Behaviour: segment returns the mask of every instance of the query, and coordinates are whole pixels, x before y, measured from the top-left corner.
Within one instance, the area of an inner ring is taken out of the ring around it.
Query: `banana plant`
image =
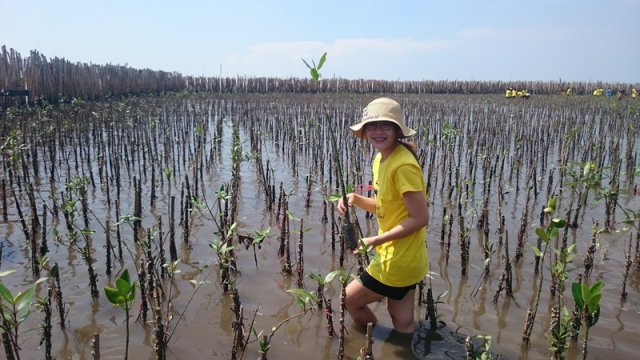
[[[105,293],[108,300],[112,305],[123,308],[126,315],[126,334],[125,355],[124,360],[128,359],[129,333],[129,312],[134,301],[135,295],[136,283],[131,281],[128,270],[126,268],[124,271],[116,281],[116,288],[106,287],[104,289]]]
[[[313,66],[310,66],[306,60],[302,59],[302,60],[307,67],[310,71],[310,74],[313,79],[318,82],[321,78],[320,70],[326,61],[327,54],[325,51],[319,60],[318,64],[316,65],[315,61],[312,60],[312,62]]]

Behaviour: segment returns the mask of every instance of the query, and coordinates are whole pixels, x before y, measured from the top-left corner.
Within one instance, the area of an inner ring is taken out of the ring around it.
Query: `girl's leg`
[[[367,305],[376,301],[382,300],[383,296],[378,294],[371,290],[363,286],[361,282],[357,280],[353,280],[347,285],[346,292],[345,306],[347,311],[354,321],[356,323],[362,326],[366,326],[370,322],[374,324],[376,323],[377,319],[374,313]]]
[[[413,333],[415,329],[414,313],[415,297],[415,288],[406,294],[402,300],[398,300],[387,298],[387,308],[392,320],[394,330],[400,333]]]

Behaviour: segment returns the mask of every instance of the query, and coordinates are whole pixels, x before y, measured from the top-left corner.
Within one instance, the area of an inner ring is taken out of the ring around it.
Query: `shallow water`
[[[265,210],[265,191],[260,187],[249,134],[261,131],[262,162],[271,164],[273,186],[286,189],[290,213],[291,255],[295,262],[301,219],[304,227],[304,272],[325,275],[339,266],[338,254],[331,250],[331,223],[321,224],[324,187],[330,187],[330,149],[326,145],[326,128],[342,134],[370,98],[361,96],[331,98],[326,101],[345,118],[316,132],[302,128],[318,112],[313,97],[302,95],[241,95],[218,97],[197,96],[161,98],[119,106],[88,105],[76,114],[87,126],[77,125],[75,139],[56,143],[57,170],[52,192],[47,176],[51,161],[47,143],[30,143],[39,153],[39,177],[31,167],[28,180],[19,167],[13,173],[23,181],[6,187],[5,196],[13,188],[27,217],[29,204],[24,184],[30,182],[34,186],[38,211],[62,190],[70,179],[92,173],[97,185],[88,187],[91,235],[100,295],[96,300],[90,296],[86,263],[65,241],[65,218],[49,214],[46,229],[50,264],[58,263],[69,325],[61,330],[54,310],[53,353],[57,359],[90,359],[94,334],[99,334],[101,358],[123,358],[125,338],[125,312],[109,304],[102,291],[126,267],[133,275],[136,267],[129,254],[114,263],[114,274],[106,276],[105,223],[110,222],[111,241],[115,241],[116,198],[120,216],[134,213],[134,176],[141,180],[143,229],[157,227],[161,218],[166,237],[171,195],[176,197],[177,210],[186,175],[193,181],[200,155],[206,165],[197,195],[215,209],[215,193],[232,179],[231,151],[233,122],[237,120],[245,161],[241,163],[239,192],[230,195],[238,199],[237,225],[240,232],[249,234],[271,227],[270,235],[259,248],[236,246],[238,275],[234,279],[244,311],[245,327],[254,319],[255,334],[269,335],[273,327],[293,316],[272,337],[269,359],[334,359],[338,351],[338,336],[328,338],[324,311],[316,310],[294,318],[303,310],[286,290],[296,287],[296,275],[283,275],[278,254],[279,229],[275,210]],[[446,186],[447,170],[439,168],[445,160],[446,147],[438,143],[445,122],[461,130],[458,145],[453,145],[454,152],[462,155],[461,165],[506,151],[497,147],[508,144],[505,174],[517,165],[523,168],[501,184],[505,197],[501,206],[510,253],[513,258],[525,202],[527,170],[533,149],[550,148],[545,172],[537,162],[539,195],[530,201],[526,240],[534,244],[539,211],[544,208],[548,175],[559,156],[556,150],[565,137],[534,137],[547,120],[562,128],[583,130],[575,160],[591,151],[590,132],[579,127],[588,121],[617,122],[623,130],[633,119],[627,118],[622,104],[586,99],[566,100],[562,105],[552,98],[513,103],[498,97],[459,96],[402,96],[412,127],[430,130],[431,137],[417,137],[419,147],[427,150],[425,172],[432,163],[428,244],[432,275],[430,282],[435,296],[446,293],[436,305],[441,327],[436,333],[426,331],[425,326],[411,339],[399,339],[389,330],[390,322],[384,302],[372,305],[381,323],[374,330],[373,355],[377,359],[438,358],[463,359],[465,337],[492,336],[491,351],[505,359],[548,359],[550,310],[556,298],[549,293],[549,268],[552,255],[547,258],[539,307],[529,347],[520,345],[526,314],[539,278],[533,271],[534,254],[525,244],[523,260],[513,266],[513,299],[502,294],[495,305],[492,301],[504,265],[503,248],[497,244],[498,184],[493,176],[489,205],[489,238],[495,243],[488,278],[483,277],[482,231],[476,228],[482,198],[483,168],[477,164],[474,185],[468,180],[465,192],[449,199]],[[189,244],[178,241],[179,270],[172,293],[171,337],[167,358],[231,358],[233,314],[231,296],[222,291],[215,253],[208,243],[219,238],[214,220],[205,212],[192,212]],[[627,283],[628,297],[622,302],[620,292],[629,240],[635,241],[637,230],[624,228],[622,211],[615,212],[615,231],[600,237],[590,281],[605,280],[599,322],[589,331],[589,358],[635,356],[640,328],[640,272],[632,270]],[[9,221],[0,223],[0,236],[3,246],[1,270],[16,268],[17,272],[1,279],[14,292],[33,282],[30,254],[12,196],[7,196]],[[590,200],[577,229],[569,230],[568,243],[576,243],[576,259],[569,266],[569,284],[581,272],[594,221],[603,224],[603,203]],[[155,358],[153,324],[138,322],[138,301],[132,309],[130,358]],[[470,256],[468,274],[461,277],[456,196],[464,198],[464,225],[469,228]],[[345,358],[354,360],[365,343],[365,335],[346,318]],[[39,330],[20,335],[22,359],[43,358],[44,350],[39,347]],[[447,261],[441,241],[443,205],[454,215],[451,252]],[[358,159],[368,157],[371,151],[356,143],[343,143],[345,168],[351,171]],[[120,169],[122,186],[119,196],[114,190],[115,176],[99,178],[100,160]],[[622,136],[623,145],[634,140],[601,124],[592,130],[607,144]],[[336,333],[339,327],[339,287],[336,281],[325,288],[326,296],[332,300]],[[128,225],[119,228],[137,263],[142,256]],[[565,209],[571,201],[570,188],[559,188],[556,169],[553,192],[563,193],[559,209]],[[57,125],[57,132],[72,131],[61,115],[50,114],[48,120]],[[36,329],[44,316],[35,310],[21,329]],[[357,216],[365,233],[375,232],[375,224],[361,213]],[[630,209],[639,209],[638,196],[625,196],[621,204]],[[254,335],[243,358],[256,358],[258,346]],[[151,167],[156,167],[155,204],[151,205]],[[305,208],[308,173],[313,180],[309,208]],[[361,174],[349,173],[350,180],[367,180],[368,163]],[[581,341],[568,353],[568,358],[581,358]],[[172,179],[158,184],[165,168],[173,169]],[[416,319],[425,320],[426,308],[416,307]],[[529,144],[523,134],[550,142]],[[315,290],[316,282],[305,277],[305,288]],[[563,293],[569,309],[573,306],[570,290]],[[353,270],[354,258],[348,255],[344,267]],[[202,136],[196,127],[201,124],[207,140],[197,146]],[[106,151],[106,140],[121,142]],[[505,143],[490,143],[491,138],[505,138]],[[223,130],[219,143],[216,139],[217,127]],[[471,174],[462,166],[461,178]],[[178,240],[184,229],[177,224]],[[196,288],[190,281],[206,282]],[[124,147],[131,160],[127,167]],[[512,119],[508,127],[500,119]],[[8,172],[3,170],[2,179],[8,180]],[[41,285],[38,296],[47,294]],[[110,139],[112,131],[120,136]]]

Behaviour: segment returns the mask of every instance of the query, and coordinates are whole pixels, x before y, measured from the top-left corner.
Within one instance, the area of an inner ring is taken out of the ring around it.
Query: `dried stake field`
[[[4,305],[10,297],[23,308],[2,307],[4,317],[3,354],[14,359],[56,358],[61,359],[119,358],[220,359],[355,359],[364,346],[377,359],[402,359],[429,353],[457,359],[467,358],[465,344],[511,359],[581,358],[586,350],[590,357],[635,358],[640,330],[640,186],[638,100],[573,96],[535,96],[528,100],[492,95],[389,95],[402,103],[408,125],[418,130],[415,139],[428,186],[431,223],[427,232],[431,275],[420,288],[420,301],[415,313],[423,324],[410,345],[398,343],[390,331],[384,303],[375,306],[382,325],[374,328],[372,345],[343,312],[343,285],[367,260],[344,252],[341,220],[329,198],[341,192],[341,183],[367,193],[373,150],[347,132],[373,95],[327,94],[173,94],[90,103],[78,101],[53,106],[5,109],[0,118],[0,270]],[[599,314],[576,306],[573,282],[599,293]],[[363,234],[377,231],[374,218],[358,212],[354,218]],[[336,135],[337,150],[331,146],[331,133]],[[603,288],[590,288],[602,280]]]

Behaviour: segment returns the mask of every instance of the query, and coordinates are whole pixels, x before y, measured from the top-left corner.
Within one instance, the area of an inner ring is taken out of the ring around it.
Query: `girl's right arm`
[[[376,206],[375,199],[367,197],[354,193],[347,194],[348,207],[356,206],[370,213],[376,213]],[[341,197],[338,202],[338,206],[337,207],[340,214],[344,215],[347,209],[345,206],[343,197]]]

